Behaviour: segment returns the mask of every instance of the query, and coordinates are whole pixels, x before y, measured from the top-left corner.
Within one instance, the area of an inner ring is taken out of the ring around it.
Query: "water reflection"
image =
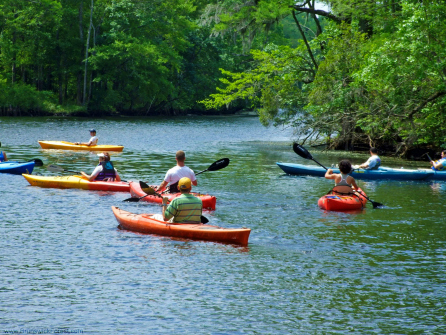
[[[12,158],[23,160],[41,158],[46,164],[56,164],[68,169],[90,171],[97,163],[96,153],[40,150],[37,139],[79,140],[91,126],[97,129],[101,143],[119,143],[125,146],[124,151],[111,157],[124,179],[159,184],[167,170],[175,164],[174,154],[179,148],[187,151],[187,165],[199,172],[220,158],[229,157],[232,163],[224,170],[200,174],[196,191],[217,196],[217,210],[206,215],[214,225],[231,228],[246,226],[252,229],[248,248],[203,241],[181,240],[120,230],[110,207],[117,206],[134,213],[153,212],[160,213],[160,207],[147,203],[122,203],[130,194],[71,190],[45,189],[29,186],[24,177],[0,174],[3,195],[0,200],[2,242],[0,246],[0,281],[2,326],[6,329],[21,327],[58,327],[81,328],[92,333],[111,333],[140,334],[142,329],[149,334],[248,333],[286,334],[345,333],[346,329],[354,333],[445,333],[443,320],[446,301],[445,273],[446,227],[443,218],[445,194],[444,183],[414,182],[359,182],[369,198],[387,205],[382,209],[367,208],[359,213],[324,212],[317,207],[317,200],[330,189],[333,183],[322,178],[284,175],[274,162],[303,162],[291,149],[291,134],[260,126],[256,118],[193,117],[167,120],[153,118],[141,119],[74,120],[51,118],[0,119],[2,146]],[[350,154],[312,151],[316,159],[327,166]],[[52,174],[44,167],[35,168],[35,173]],[[365,155],[353,154],[353,160],[364,161]],[[397,166],[408,165],[395,160]]]

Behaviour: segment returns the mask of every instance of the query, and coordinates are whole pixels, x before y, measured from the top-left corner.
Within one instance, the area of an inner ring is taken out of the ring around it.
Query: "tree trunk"
[[[78,69],[77,76],[77,102],[78,104],[82,104],[83,99],[82,94],[82,71]],[[84,40],[83,37],[83,0],[80,1],[79,14],[79,29],[81,45],[83,45]],[[81,64],[80,64],[82,67],[83,58],[84,52],[83,54],[83,50],[81,47],[80,54]]]
[[[93,5],[93,0],[91,0],[91,1],[90,22],[88,32],[86,44],[85,57],[84,81],[83,88],[83,100],[82,105],[85,106],[85,103],[87,99],[87,78],[88,62],[88,58],[89,44],[92,26],[93,9],[94,3]]]

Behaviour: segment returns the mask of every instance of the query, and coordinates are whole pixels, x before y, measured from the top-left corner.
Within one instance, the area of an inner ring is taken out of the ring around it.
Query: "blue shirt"
[[[442,164],[442,168],[438,169],[436,169],[436,168],[432,166],[432,169],[435,171],[444,171],[446,166],[446,156],[445,158],[441,158],[441,159],[434,162],[437,164]]]
[[[373,170],[378,169],[378,168],[381,164],[381,160],[377,155],[373,155],[367,160],[366,164],[368,164],[368,167],[365,169],[369,169]]]

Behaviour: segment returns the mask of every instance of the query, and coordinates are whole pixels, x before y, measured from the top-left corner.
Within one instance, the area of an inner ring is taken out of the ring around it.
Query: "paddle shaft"
[[[157,193],[153,188],[148,185],[142,182],[140,182],[141,190],[146,193],[143,189],[143,184],[148,187],[145,187],[144,188],[146,189],[150,189],[151,192],[142,197],[138,198],[138,201],[146,196],[151,195],[155,195],[159,197],[164,198],[161,194]],[[200,217],[201,221],[201,223],[205,224],[209,222],[209,221],[205,216],[201,215]],[[153,194],[149,194],[152,193],[153,191]],[[169,199],[168,201],[170,202]]]

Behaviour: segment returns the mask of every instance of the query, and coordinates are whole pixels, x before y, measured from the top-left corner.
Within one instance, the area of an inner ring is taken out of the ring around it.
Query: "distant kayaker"
[[[81,174],[90,181],[121,181],[121,179],[113,165],[110,160],[110,156],[108,152],[104,152],[99,154],[98,155],[99,159],[99,163],[93,171],[91,175],[86,174],[85,172],[81,171]]]
[[[93,146],[97,145],[98,139],[98,137],[96,135],[96,130],[94,129],[90,129],[90,135],[91,137],[89,141],[84,143],[80,142],[75,142],[76,145],[82,145]]]
[[[364,163],[358,166],[358,168],[366,169],[370,170],[374,170],[378,169],[381,164],[381,160],[378,155],[378,151],[375,147],[371,147],[370,150],[371,157]]]
[[[343,193],[350,193],[353,187],[354,190],[358,190],[358,187],[354,178],[348,174],[351,172],[352,168],[350,161],[346,160],[342,160],[339,164],[339,169],[341,173],[339,174],[333,173],[333,169],[328,169],[325,175],[325,179],[335,179],[335,186],[334,191],[338,190],[338,192]]]
[[[176,156],[175,158],[177,162],[176,166],[168,170],[164,178],[164,180],[157,189],[157,192],[161,193],[166,187],[169,183],[169,193],[178,193],[178,182],[181,178],[186,177],[190,179],[193,186],[197,186],[197,181],[193,170],[186,166],[185,165],[185,158],[186,160],[185,152],[181,150],[176,152]]]
[[[5,151],[0,151],[0,162],[8,161],[7,155],[6,155]]]
[[[445,170],[446,166],[446,150],[443,150],[440,155],[441,155],[441,159],[434,161],[430,161],[431,166],[432,164],[432,169],[437,171],[441,171]]]
[[[189,193],[192,191],[192,180],[186,177],[182,177],[178,183],[178,188],[181,192],[181,196],[174,198],[167,207],[168,198],[163,196],[162,209],[162,217],[163,221],[169,221],[175,223],[201,223],[202,207],[202,200]]]

